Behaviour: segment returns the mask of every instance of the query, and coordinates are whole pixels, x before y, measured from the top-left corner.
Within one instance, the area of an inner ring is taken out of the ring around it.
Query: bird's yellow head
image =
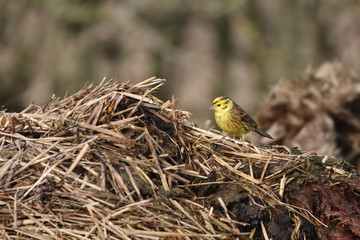
[[[229,111],[233,108],[234,104],[233,101],[229,98],[225,96],[221,96],[219,97],[218,97],[213,100],[211,109],[215,109],[213,110],[217,113],[223,112],[227,112]]]

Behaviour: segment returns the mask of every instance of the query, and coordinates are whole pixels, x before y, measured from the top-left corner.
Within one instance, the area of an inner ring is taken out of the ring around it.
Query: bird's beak
[[[208,109],[213,110],[214,108],[214,106],[210,106],[210,108]]]

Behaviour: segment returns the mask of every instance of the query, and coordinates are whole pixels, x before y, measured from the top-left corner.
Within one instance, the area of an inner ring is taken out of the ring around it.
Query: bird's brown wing
[[[256,123],[252,117],[248,114],[238,105],[236,105],[236,107],[239,111],[240,116],[241,120],[242,121],[251,129],[257,129],[258,127]]]
[[[256,123],[252,117],[243,110],[240,106],[236,105],[237,109],[238,108],[241,120],[247,125],[248,125],[249,129],[254,131],[260,135],[264,137],[271,138],[269,139],[274,139],[273,137],[264,131],[259,128],[258,127]]]

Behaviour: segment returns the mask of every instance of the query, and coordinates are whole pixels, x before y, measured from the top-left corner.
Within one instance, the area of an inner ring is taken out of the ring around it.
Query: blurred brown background
[[[54,92],[57,96],[63,96],[67,93],[71,94],[87,84],[100,81],[104,76],[122,81],[130,80],[138,82],[154,75],[169,80],[159,95],[164,101],[174,94],[180,107],[192,112],[194,121],[201,124],[207,119],[212,119],[211,113],[208,109],[213,98],[219,95],[228,95],[240,104],[252,115],[256,113],[269,89],[279,80],[296,78],[310,66],[317,66],[324,62],[339,59],[348,67],[357,70],[360,66],[360,1],[311,0],[291,1],[286,0],[272,1],[242,1],[238,0],[194,1],[167,0],[119,1],[108,0],[102,1],[67,0],[37,1],[14,1],[0,0],[0,105],[5,105],[8,111],[19,111],[33,101],[39,105],[44,104]]]

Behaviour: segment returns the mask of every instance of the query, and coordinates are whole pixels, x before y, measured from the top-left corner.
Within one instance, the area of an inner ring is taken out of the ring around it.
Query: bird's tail
[[[275,139],[273,137],[264,131],[260,129],[255,129],[254,131],[260,135],[264,137],[270,138],[271,139]]]

